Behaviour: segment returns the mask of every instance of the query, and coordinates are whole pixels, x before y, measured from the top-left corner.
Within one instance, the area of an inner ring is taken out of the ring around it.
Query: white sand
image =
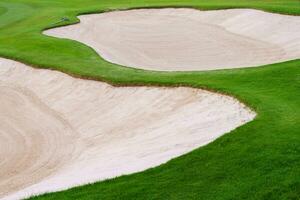
[[[150,70],[177,71],[207,70],[256,66],[300,58],[300,17],[275,14],[251,9],[236,9],[216,11],[200,11],[192,9],[141,9],[126,11],[117,11],[100,14],[86,15],[80,16],[81,23],[75,25],[58,28],[46,31],[45,34],[57,37],[74,39],[88,45],[93,48],[106,60],[121,65]]]
[[[20,63],[0,58],[0,199],[18,199],[29,195],[60,190],[77,185],[140,171],[153,167],[208,143],[220,136],[253,119],[255,114],[234,98],[202,90],[182,87],[178,88],[133,87],[121,87],[117,88],[101,82],[77,79],[56,71],[34,69]]]

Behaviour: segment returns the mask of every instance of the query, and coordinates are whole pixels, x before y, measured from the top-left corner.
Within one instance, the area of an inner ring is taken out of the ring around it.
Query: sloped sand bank
[[[255,114],[234,98],[202,90],[182,87],[178,88],[134,87],[114,87],[101,82],[77,79],[56,71],[34,69],[20,63],[0,58],[0,198],[7,199],[17,199],[33,194],[64,189],[75,185],[82,184],[144,170],[158,165],[210,142],[227,132],[253,119]]]
[[[151,70],[178,71],[207,70],[256,66],[300,58],[300,17],[275,14],[251,9],[237,9],[213,11],[200,11],[193,9],[137,9],[139,10],[120,11],[80,16],[81,23],[69,26],[48,30],[45,34],[57,37],[74,39],[92,47],[105,59],[110,62],[126,66]]]

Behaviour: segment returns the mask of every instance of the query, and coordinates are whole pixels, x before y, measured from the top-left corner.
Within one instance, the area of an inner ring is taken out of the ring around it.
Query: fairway
[[[300,199],[300,111],[300,36],[300,2],[296,0],[261,0],[247,1],[197,0],[193,1],[181,0],[138,0],[134,1],[62,0],[43,1],[29,0],[1,0],[0,5],[0,193],[0,199],[19,199],[46,192],[54,192],[30,198],[35,199],[210,199],[259,199],[263,200]]]

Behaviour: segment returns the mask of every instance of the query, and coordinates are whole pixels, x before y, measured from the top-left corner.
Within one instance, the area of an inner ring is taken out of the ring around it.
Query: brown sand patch
[[[120,87],[116,88],[105,83],[87,80],[76,79],[60,72],[38,69],[34,69],[20,63],[0,58],[0,198],[7,199],[18,199],[30,195],[59,190],[78,185],[141,171],[158,165],[208,143],[222,135],[246,123],[254,118],[255,114],[232,97],[192,88]]]
[[[275,14],[251,9],[237,9],[213,11],[201,11],[193,9],[137,9],[139,10],[120,11],[80,16],[81,23],[74,25],[47,30],[45,34],[57,37],[74,39],[88,45],[93,48],[107,61],[126,66],[150,70],[175,71],[207,70],[246,67],[256,66],[300,58],[300,17]]]

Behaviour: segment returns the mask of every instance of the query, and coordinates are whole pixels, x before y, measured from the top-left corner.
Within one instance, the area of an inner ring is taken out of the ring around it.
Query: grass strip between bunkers
[[[214,0],[209,1],[201,0],[188,1],[184,0],[138,0],[134,1],[124,0],[120,1],[114,0],[107,1],[89,0],[48,0],[44,1],[30,0],[0,0],[0,56],[20,61],[36,67],[49,68],[62,71],[77,77],[86,78],[105,81],[115,85],[153,85],[176,86],[180,85],[203,88],[229,94],[244,102],[256,111],[258,115],[255,120],[218,139],[212,143],[160,166],[140,173],[121,177],[56,193],[43,195],[31,199],[206,199],[264,199],[268,200],[277,199],[300,199],[300,102],[300,59],[256,68],[252,68],[203,72],[156,72],[140,70],[118,66],[105,61],[92,49],[80,43],[70,40],[48,37],[41,34],[44,29],[78,22],[77,15],[85,13],[103,12],[108,10],[144,7],[193,7],[201,9],[251,8],[268,11],[296,15],[300,15],[300,2],[296,0],[256,0],[252,1],[240,0],[232,0],[228,1]],[[64,16],[71,21],[64,20],[57,24]]]

